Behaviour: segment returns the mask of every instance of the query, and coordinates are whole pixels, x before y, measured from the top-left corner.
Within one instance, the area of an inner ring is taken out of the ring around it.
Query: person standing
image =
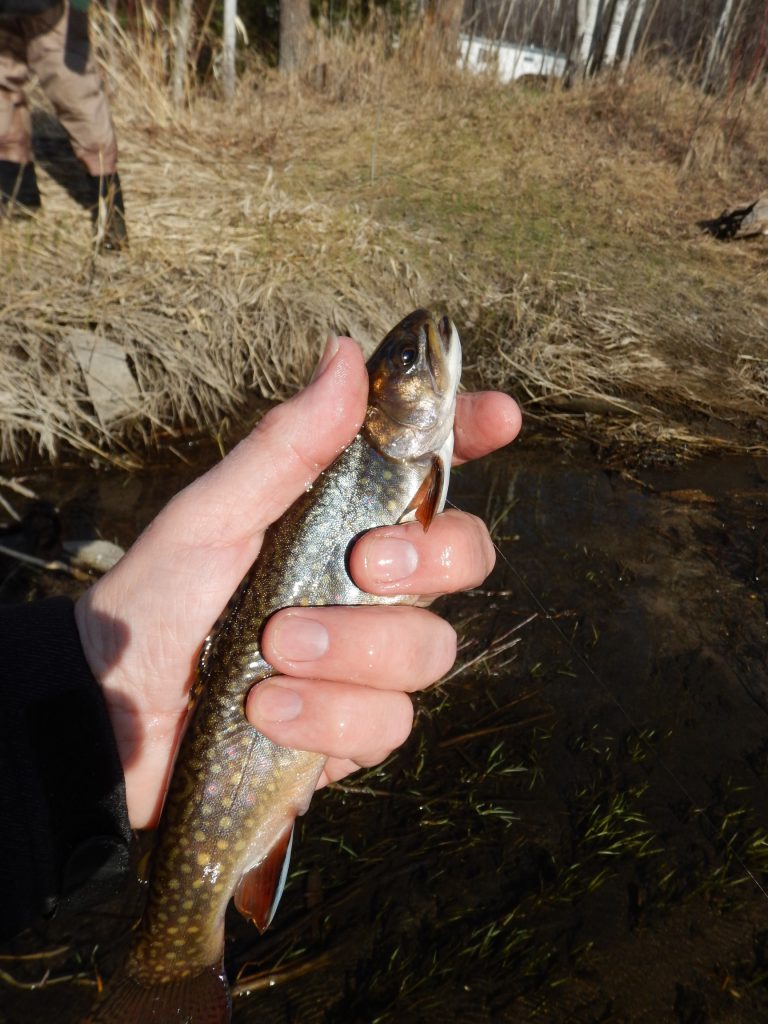
[[[88,201],[100,248],[115,252],[127,246],[125,211],[117,165],[118,153],[116,136],[103,85],[90,45],[88,27],[88,0],[0,0],[0,208],[33,211],[41,206],[31,144],[31,118],[23,88],[31,73],[35,74],[70,139],[74,152],[87,171]]]

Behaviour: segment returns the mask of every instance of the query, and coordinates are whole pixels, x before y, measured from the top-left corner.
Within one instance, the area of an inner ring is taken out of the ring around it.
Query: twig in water
[[[525,620],[506,632],[503,636],[494,641],[490,648],[485,648],[476,655],[468,660],[454,666],[452,670],[444,676],[438,685],[442,687],[449,681],[480,663],[495,660],[519,643],[519,638],[509,639],[510,636],[537,618],[539,613],[537,612],[532,614]]]
[[[86,973],[82,973],[51,976],[50,970],[46,970],[39,981],[31,982],[24,982],[20,981],[7,972],[0,969],[0,981],[13,988],[29,991],[60,984],[72,982],[89,986],[96,986],[96,981]]]
[[[0,493],[0,504],[4,508],[11,518],[17,522],[20,522],[21,518],[7,499]]]
[[[4,487],[15,492],[24,497],[31,499],[37,499],[38,495],[33,491],[20,483],[14,478],[8,478],[0,476],[0,487]]]
[[[51,958],[65,954],[70,951],[70,946],[67,945],[48,950],[44,950],[32,953],[24,954],[0,954],[0,961],[20,962],[25,961]]]
[[[266,971],[244,977],[243,972],[248,965],[247,962],[240,971],[237,980],[231,987],[231,992],[233,997],[273,987],[278,984],[301,977],[316,970],[326,967],[331,963],[330,954],[324,953],[313,959],[303,961],[292,966],[276,970]]]
[[[17,551],[4,545],[0,545],[0,554],[48,571],[57,572],[62,572],[71,576],[79,581],[91,581],[91,575],[75,568],[59,560],[46,561],[31,555]]]
[[[437,744],[438,748],[444,749],[453,746],[484,736],[526,726],[550,717],[555,713],[552,709],[514,722],[486,727],[469,732],[441,741]]]

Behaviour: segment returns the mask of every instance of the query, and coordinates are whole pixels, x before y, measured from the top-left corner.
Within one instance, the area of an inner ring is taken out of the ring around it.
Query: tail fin
[[[226,977],[222,967],[213,966],[200,973],[150,986],[143,985],[125,973],[121,973],[107,985],[104,995],[96,1004],[82,1024],[227,1024],[231,1018],[231,1001]]]

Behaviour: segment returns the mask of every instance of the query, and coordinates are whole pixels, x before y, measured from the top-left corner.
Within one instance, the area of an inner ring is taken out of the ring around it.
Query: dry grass
[[[288,83],[261,66],[244,73],[230,108],[213,95],[193,95],[188,110],[173,112],[162,76],[168,43],[157,30],[139,40],[118,36],[112,72],[132,249],[121,257],[94,256],[87,215],[58,184],[42,175],[45,207],[35,221],[2,224],[0,259],[5,285],[0,312],[0,456],[9,459],[33,448],[52,456],[63,443],[87,451],[129,452],[184,425],[215,431],[254,393],[279,399],[305,380],[329,327],[348,332],[369,344],[416,303],[442,305],[455,317],[465,340],[469,385],[505,387],[553,420],[563,418],[600,439],[698,449],[710,445],[763,451],[768,390],[766,251],[762,243],[724,246],[698,234],[695,221],[764,189],[768,170],[768,116],[763,95],[706,100],[664,68],[638,72],[622,84],[605,79],[568,92],[509,89],[455,72],[415,39],[388,55],[381,32],[345,39],[317,37],[309,80]],[[113,422],[98,421],[67,338],[71,330],[86,330],[120,344],[139,384],[138,399]]]

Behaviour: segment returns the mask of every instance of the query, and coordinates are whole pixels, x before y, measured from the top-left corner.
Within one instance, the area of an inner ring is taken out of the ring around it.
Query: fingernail
[[[303,707],[303,701],[299,694],[294,691],[275,684],[263,684],[256,689],[255,695],[251,700],[251,717],[255,717],[264,722],[284,722],[293,720],[299,716]]]
[[[339,349],[339,338],[334,334],[329,334],[326,341],[326,346],[313,374],[311,380],[314,381],[318,379],[328,367]]]
[[[276,654],[285,659],[292,661],[314,661],[323,656],[329,648],[329,636],[325,627],[315,619],[306,618],[302,615],[287,613],[276,619],[270,632],[270,644]]]
[[[401,581],[412,575],[418,565],[418,554],[415,547],[408,541],[395,538],[373,538],[367,542],[365,553],[365,565],[375,583],[391,583]]]

